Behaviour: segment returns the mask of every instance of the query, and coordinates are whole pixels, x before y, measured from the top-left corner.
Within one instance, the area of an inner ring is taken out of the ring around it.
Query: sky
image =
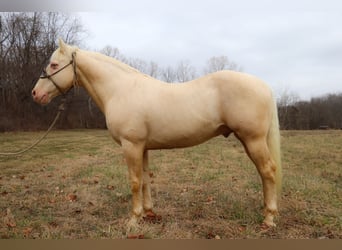
[[[301,99],[305,99],[330,93],[342,92],[342,1],[336,0],[315,1],[311,0],[289,0],[285,1],[251,0],[174,0],[170,1],[160,0],[97,0],[51,1],[42,5],[34,0],[30,0],[28,7],[20,5],[18,9],[45,11],[50,10],[68,12],[79,17],[88,34],[84,41],[85,47],[92,49],[100,49],[107,45],[117,47],[123,55],[149,61],[153,61],[162,66],[175,66],[181,61],[186,60],[195,67],[200,75],[207,60],[214,56],[226,56],[243,68],[243,72],[255,75],[267,82],[279,96],[284,92],[297,94]]]

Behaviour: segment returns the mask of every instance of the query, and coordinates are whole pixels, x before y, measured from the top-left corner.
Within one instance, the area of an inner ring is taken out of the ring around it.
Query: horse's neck
[[[86,89],[88,93],[93,99],[103,113],[105,113],[105,109],[107,102],[114,98],[114,95],[119,95],[123,88],[127,88],[131,81],[130,80],[134,75],[139,74],[136,70],[111,58],[103,56],[97,53],[79,50],[81,51],[77,55],[78,78],[79,76],[80,85]]]

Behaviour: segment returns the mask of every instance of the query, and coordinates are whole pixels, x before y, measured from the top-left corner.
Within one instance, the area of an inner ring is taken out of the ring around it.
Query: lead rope
[[[22,154],[28,151],[37,145],[47,136],[54,126],[59,118],[61,113],[65,110],[65,105],[66,99],[67,98],[63,97],[62,101],[58,108],[58,111],[53,121],[46,132],[34,143],[28,147],[22,150],[15,152],[3,152],[5,153],[0,152],[0,156],[13,156],[17,155]]]

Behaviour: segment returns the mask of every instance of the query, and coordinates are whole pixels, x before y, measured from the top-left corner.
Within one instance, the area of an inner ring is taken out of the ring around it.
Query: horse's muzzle
[[[42,105],[48,104],[49,102],[49,98],[47,93],[41,93],[34,89],[32,91],[32,97],[34,101]]]

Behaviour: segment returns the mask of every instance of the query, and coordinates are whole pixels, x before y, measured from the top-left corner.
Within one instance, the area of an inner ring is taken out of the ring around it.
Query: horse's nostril
[[[32,92],[32,93],[33,98],[36,94],[36,91],[34,89]]]

